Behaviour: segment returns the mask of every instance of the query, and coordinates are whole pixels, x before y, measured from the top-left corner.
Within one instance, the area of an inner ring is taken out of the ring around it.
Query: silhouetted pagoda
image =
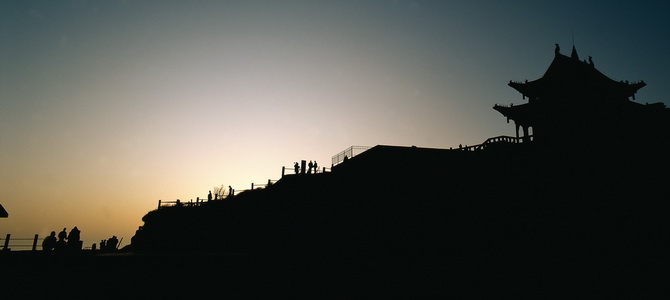
[[[668,128],[665,105],[661,103],[644,105],[630,101],[629,98],[635,99],[635,93],[647,84],[642,81],[631,83],[627,81],[614,81],[596,69],[592,59],[581,61],[573,45],[571,56],[561,55],[559,45],[556,44],[554,59],[543,76],[537,80],[521,82],[510,81],[508,85],[521,93],[524,99],[528,98],[528,103],[508,106],[497,105],[493,108],[515,122],[517,139],[521,127],[524,141],[535,141],[555,144],[569,142],[603,142],[612,140],[638,142],[658,138],[654,133],[647,134],[650,130],[656,132],[658,128]]]

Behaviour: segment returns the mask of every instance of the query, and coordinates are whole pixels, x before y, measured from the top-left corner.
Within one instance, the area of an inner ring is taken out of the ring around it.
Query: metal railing
[[[282,178],[287,175],[291,175],[300,174],[300,170],[296,170],[294,166],[286,167],[288,166],[282,166],[282,171],[281,176]],[[315,168],[310,174],[318,174],[327,173],[332,171],[332,168],[324,167],[318,167],[320,168]]]
[[[158,204],[157,209],[169,207],[197,207],[205,205],[209,202],[208,198],[196,197],[195,201],[192,199],[188,201],[181,201],[180,199],[174,200],[158,200]],[[236,195],[243,192],[261,188],[266,188],[272,185],[278,181],[269,179],[266,183],[251,183],[250,189],[238,190],[231,188],[230,189],[229,193],[225,193],[220,195],[215,195],[215,198],[211,201],[216,201],[223,200]]]
[[[170,201],[158,200],[158,210],[162,207],[180,206],[193,207],[200,206],[204,204],[208,200],[197,198],[195,202],[192,199],[188,201],[182,201],[179,199],[172,201]]]
[[[269,179],[267,183],[251,183],[251,190],[253,190],[259,188],[265,188],[272,185],[278,181],[279,180],[271,180]]]
[[[28,248],[30,247],[32,251],[38,250],[37,249],[38,241],[39,237],[37,233],[36,235],[35,233],[34,238],[11,238],[11,234],[7,234],[5,239],[4,242],[3,251],[9,251],[11,250],[10,246],[12,247],[17,247],[23,249]],[[10,245],[10,241],[19,241],[19,243],[17,244],[12,244]],[[28,241],[32,241],[32,243],[30,244],[24,244]]]
[[[372,147],[366,146],[352,146],[337,154],[332,157],[332,166],[334,166],[341,163],[346,159],[344,158],[348,159],[360,154],[371,148]]]
[[[42,244],[38,244],[39,238],[39,234],[35,234],[33,238],[21,238],[11,237],[11,234],[6,234],[5,239],[0,238],[0,244],[3,245],[1,251],[30,251],[45,250]],[[67,249],[66,251],[78,250],[96,250],[96,243],[92,244],[92,246],[88,247],[83,247],[83,241],[80,240],[75,242],[69,241],[66,245],[64,241],[62,247],[66,247],[64,248],[58,249],[59,245],[55,245],[54,244],[55,248],[46,250],[50,250],[57,251]],[[118,243],[117,250],[123,239],[121,237],[121,242]]]

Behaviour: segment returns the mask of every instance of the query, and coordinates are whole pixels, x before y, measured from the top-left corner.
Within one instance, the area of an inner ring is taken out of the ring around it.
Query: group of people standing
[[[224,199],[225,189],[222,184],[221,188],[215,188],[216,190],[214,191],[217,193],[213,195],[211,190],[209,191],[208,196],[208,201],[216,200],[220,200]],[[229,184],[228,189],[228,197],[233,196],[234,194],[234,190]]]
[[[117,250],[119,244],[119,240],[116,236],[112,236],[112,237],[106,240],[101,240],[100,245],[100,250],[103,251],[112,251]]]
[[[53,231],[43,240],[42,245],[43,251],[77,251],[82,250],[82,246],[83,242],[80,238],[80,231],[76,226],[68,233],[65,227],[57,236],[55,231]],[[117,250],[119,243],[119,239],[115,236],[110,237],[112,238],[100,241],[100,250],[106,251]],[[96,244],[93,244],[93,250],[96,250]]]
[[[302,169],[303,167],[302,173],[311,174],[313,169],[315,174],[316,173],[318,172],[318,165],[316,161],[312,162],[310,159],[309,164],[307,164],[308,169],[306,171],[304,170],[305,166],[305,161],[302,161],[303,164]],[[297,162],[294,163],[294,168],[295,174],[300,174],[301,170],[301,166]]]
[[[49,251],[78,250],[82,250],[82,242],[80,239],[80,232],[76,226],[68,233],[65,227],[56,237],[56,232],[52,231],[49,236],[44,239],[42,243],[42,249],[45,251]]]

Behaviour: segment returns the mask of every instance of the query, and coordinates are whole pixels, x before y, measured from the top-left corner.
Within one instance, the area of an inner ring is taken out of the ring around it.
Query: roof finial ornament
[[[575,47],[574,40],[574,29],[571,30],[572,40],[572,47],[571,58],[578,60],[579,60],[579,58]]]
[[[556,43],[555,46],[555,53],[556,55],[560,54],[560,47],[558,43]]]
[[[589,56],[589,62],[590,66],[594,67],[594,63],[592,59],[592,56]]]
[[[580,60],[579,59],[575,46],[573,45],[571,54],[571,58],[576,60]]]

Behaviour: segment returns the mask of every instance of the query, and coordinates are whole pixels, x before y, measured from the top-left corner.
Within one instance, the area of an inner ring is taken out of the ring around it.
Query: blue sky
[[[554,44],[558,42],[566,55],[574,42],[582,59],[592,55],[597,69],[614,80],[645,81],[648,85],[637,93],[637,102],[670,102],[670,62],[666,57],[670,27],[665,2],[597,1],[87,1],[3,1],[0,6],[0,201],[11,216],[0,221],[0,232],[20,236],[45,235],[52,230],[79,226],[86,246],[117,234],[129,240],[146,212],[155,208],[158,200],[191,199],[205,196],[213,186],[228,185],[241,189],[279,177],[282,168],[302,159],[315,160],[328,167],[332,155],[350,146],[381,144],[448,148],[462,144],[477,144],[494,135],[514,135],[514,127],[491,108],[495,104],[523,103],[522,96],[506,85],[508,81],[540,78],[553,58]]]

